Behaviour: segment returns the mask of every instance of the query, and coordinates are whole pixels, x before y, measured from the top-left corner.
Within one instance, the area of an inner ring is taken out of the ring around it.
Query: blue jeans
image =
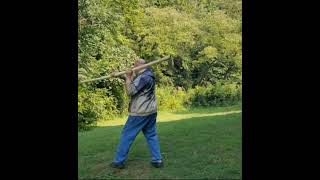
[[[139,133],[142,129],[142,131],[148,143],[150,152],[151,152],[152,158],[151,162],[158,162],[162,160],[161,154],[160,151],[160,147],[158,138],[157,134],[156,125],[157,112],[147,116],[129,116],[127,121],[123,129],[120,142],[118,146],[115,160],[113,162],[117,164],[124,164],[124,163],[128,157],[128,155],[130,148],[136,137]]]

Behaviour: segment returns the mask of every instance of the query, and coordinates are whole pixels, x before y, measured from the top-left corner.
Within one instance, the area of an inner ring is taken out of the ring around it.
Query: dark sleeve
[[[150,78],[152,77],[147,76],[143,76],[139,79],[135,79],[130,85],[128,90],[128,94],[131,96],[135,95],[137,93],[144,88],[145,88],[148,83],[149,83],[151,79]]]

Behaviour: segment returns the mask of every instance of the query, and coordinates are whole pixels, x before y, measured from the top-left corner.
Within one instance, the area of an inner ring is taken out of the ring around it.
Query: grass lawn
[[[121,118],[111,121],[99,122],[99,127],[90,131],[78,133],[79,140],[78,145],[78,161],[79,179],[155,179],[160,179],[189,178],[196,179],[200,178],[219,179],[241,179],[241,142],[242,136],[241,117],[241,105],[236,106],[212,108],[201,108],[188,111],[175,113],[163,112],[158,112],[158,133],[160,141],[161,151],[164,161],[165,167],[161,169],[153,168],[150,164],[150,155],[147,143],[142,133],[138,135],[130,150],[129,157],[126,163],[126,169],[121,170],[110,168],[109,163],[113,160],[123,126],[125,122],[126,118]]]

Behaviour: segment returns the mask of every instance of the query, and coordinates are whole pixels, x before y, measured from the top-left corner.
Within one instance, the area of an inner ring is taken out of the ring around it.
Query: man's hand
[[[112,71],[111,76],[111,77],[115,77],[116,71]]]
[[[125,76],[126,80],[128,80],[133,81],[133,80],[136,75],[134,71],[132,70],[127,70]]]
[[[133,71],[131,70],[127,70],[125,75],[127,76],[125,77],[131,78],[132,74],[133,76]]]

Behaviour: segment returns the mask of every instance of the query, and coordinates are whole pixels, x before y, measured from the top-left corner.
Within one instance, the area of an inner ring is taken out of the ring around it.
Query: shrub
[[[240,101],[242,97],[242,89],[241,85],[237,85],[236,83],[221,83],[219,82],[214,85],[210,85],[206,87],[203,87],[197,86],[193,89],[188,91],[188,96],[190,96],[191,104],[193,107],[202,106],[219,106],[232,105]]]
[[[186,92],[182,90],[178,90],[175,88],[171,86],[167,86],[169,87],[159,87],[156,89],[156,93],[158,102],[158,109],[162,111],[174,111],[185,110],[187,104],[184,103],[188,100],[187,95],[187,93]]]
[[[86,130],[96,125],[96,122],[100,119],[110,119],[116,116],[119,112],[116,107],[116,101],[114,97],[110,96],[106,96],[107,90],[105,89],[92,90],[86,89],[87,90],[81,89],[79,89],[78,98],[78,126],[80,130]]]

